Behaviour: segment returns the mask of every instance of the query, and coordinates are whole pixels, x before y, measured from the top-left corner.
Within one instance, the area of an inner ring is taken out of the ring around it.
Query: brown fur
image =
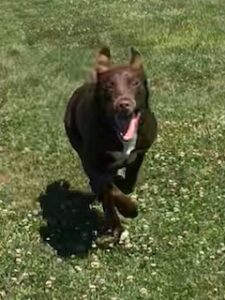
[[[146,152],[152,144],[156,137],[157,133],[157,123],[153,112],[151,112],[149,104],[149,92],[140,54],[132,48],[130,62],[126,65],[113,66],[109,49],[105,47],[99,51],[96,57],[96,63],[88,82],[85,83],[75,91],[68,103],[64,119],[66,132],[71,144],[79,155],[86,173],[90,180],[91,185],[96,188],[99,200],[102,202],[106,220],[105,224],[107,229],[111,229],[116,232],[121,231],[121,224],[115,208],[126,217],[135,217],[137,214],[137,207],[136,202],[124,194],[132,192],[136,182],[138,173]],[[123,145],[113,129],[109,120],[113,120],[115,114],[134,112],[136,110],[140,111],[141,115],[137,133],[137,139],[135,148],[131,153],[129,157],[125,157],[123,153]],[[122,167],[126,167],[125,180],[116,174],[117,170]]]

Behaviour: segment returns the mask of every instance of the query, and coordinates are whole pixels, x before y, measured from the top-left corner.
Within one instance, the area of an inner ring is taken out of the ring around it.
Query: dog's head
[[[131,48],[131,56],[128,64],[120,65],[113,65],[111,60],[110,49],[105,47],[98,52],[96,59],[96,65],[92,75],[92,80],[94,80],[96,84],[96,100],[101,112],[103,113],[105,117],[113,121],[115,127],[119,134],[124,140],[128,140],[132,139],[137,130],[138,123],[141,115],[141,111],[146,108],[148,100],[148,93],[147,82],[143,67],[140,53],[133,48]]]

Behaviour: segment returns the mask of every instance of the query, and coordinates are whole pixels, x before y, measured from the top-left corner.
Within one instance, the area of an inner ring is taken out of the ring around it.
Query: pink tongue
[[[138,123],[140,115],[139,114],[135,115],[130,121],[129,124],[122,134],[124,140],[127,141],[133,139],[137,131]]]

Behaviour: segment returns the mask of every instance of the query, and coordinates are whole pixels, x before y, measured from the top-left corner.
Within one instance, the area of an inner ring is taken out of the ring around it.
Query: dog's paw
[[[110,230],[109,227],[106,231],[106,228],[103,229],[102,234],[100,234],[97,238],[95,242],[98,247],[106,249],[113,248],[115,245],[120,243],[121,236],[124,231],[122,227],[123,226],[121,226],[113,229],[111,228]]]
[[[116,241],[113,235],[109,235],[106,234],[99,236],[96,240],[95,242],[97,247],[103,249],[109,249],[113,248],[116,242]]]

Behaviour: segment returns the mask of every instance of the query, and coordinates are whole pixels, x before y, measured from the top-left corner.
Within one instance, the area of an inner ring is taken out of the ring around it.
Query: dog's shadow
[[[68,183],[64,181],[57,181],[47,186],[46,191],[39,196],[39,200],[43,218],[46,222],[46,224],[40,228],[40,234],[43,241],[48,243],[56,251],[59,256],[68,257],[74,254],[81,256],[86,255],[92,247],[92,243],[96,238],[100,227],[102,223],[102,216],[95,209],[90,207],[90,204],[95,200],[95,196],[90,193],[86,193],[79,191],[71,191]]]

